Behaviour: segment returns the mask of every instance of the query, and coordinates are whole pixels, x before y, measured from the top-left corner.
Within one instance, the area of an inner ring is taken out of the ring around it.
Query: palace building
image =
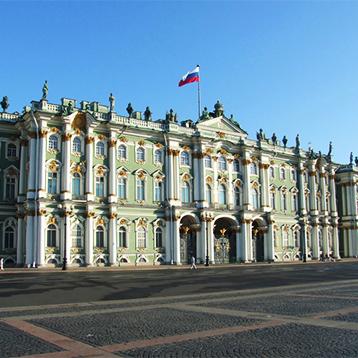
[[[250,139],[234,118],[225,116],[223,107],[218,100],[212,113],[205,108],[198,122],[188,120],[180,123],[171,109],[162,120],[152,120],[149,107],[144,113],[134,111],[128,104],[128,116],[115,113],[114,96],[110,95],[110,106],[62,97],[61,104],[48,103],[46,89],[41,100],[32,102],[22,113],[8,113],[5,101],[0,118],[0,253],[6,265],[37,266],[61,265],[65,257],[69,266],[187,264],[193,255],[198,262],[214,264],[266,261],[275,262],[318,259],[322,255],[337,258],[358,256],[358,162],[342,165],[332,161],[331,146],[328,155],[302,149],[297,136],[295,147],[288,147],[286,137],[280,142],[275,135],[268,139],[260,129],[256,139]]]

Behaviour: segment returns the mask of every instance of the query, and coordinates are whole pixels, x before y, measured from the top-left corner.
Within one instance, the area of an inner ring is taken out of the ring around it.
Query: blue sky
[[[221,2],[207,1],[153,2],[67,1],[34,2],[0,1],[0,31],[1,35],[0,68],[0,96],[9,95],[11,111],[19,111],[32,100],[40,98],[43,81],[49,81],[49,102],[58,104],[61,97],[66,97],[107,103],[110,91],[116,96],[116,111],[123,114],[129,101],[137,111],[150,105],[154,118],[162,118],[171,107],[177,112],[180,120],[197,118],[196,84],[178,88],[178,79],[197,64],[201,66],[202,105],[211,109],[218,98],[222,101],[227,115],[232,114],[253,139],[257,130],[262,127],[268,136],[275,132],[280,139],[286,135],[293,146],[296,134],[300,133],[302,146],[306,148],[311,145],[317,151],[327,152],[329,140],[333,142],[334,161],[347,163],[350,151],[358,155],[357,134],[358,92],[358,2],[338,1],[313,1],[297,2],[289,1]]]

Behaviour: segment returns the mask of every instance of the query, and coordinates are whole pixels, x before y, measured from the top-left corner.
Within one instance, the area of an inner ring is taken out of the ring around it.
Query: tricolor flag
[[[180,87],[189,83],[198,82],[200,81],[199,72],[199,70],[200,68],[198,64],[195,69],[189,72],[183,76],[178,85]]]

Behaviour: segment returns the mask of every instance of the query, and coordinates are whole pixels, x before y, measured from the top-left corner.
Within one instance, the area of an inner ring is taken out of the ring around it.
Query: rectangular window
[[[57,173],[55,172],[49,172],[48,175],[48,193],[51,194],[56,194],[57,192]]]
[[[104,177],[96,177],[96,196],[99,197],[104,197]]]
[[[161,187],[162,189],[162,183],[160,182],[155,182],[154,193],[154,201],[159,202],[162,200],[162,192]]]
[[[126,199],[126,179],[124,178],[119,178],[118,183],[118,192],[117,194],[119,199]]]
[[[137,239],[138,247],[141,248],[145,248],[146,246],[146,234],[145,230],[138,230],[137,235]]]
[[[6,194],[5,192],[6,198],[7,200],[11,200],[15,199],[15,191],[16,179],[13,177],[7,177],[6,180]]]
[[[143,201],[145,197],[145,195],[144,197],[145,191],[144,181],[145,180],[137,179],[136,184],[136,200],[141,201]]]

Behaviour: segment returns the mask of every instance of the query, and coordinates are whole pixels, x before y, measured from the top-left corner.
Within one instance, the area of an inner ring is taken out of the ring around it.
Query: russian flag
[[[195,69],[189,72],[183,76],[178,85],[180,87],[189,83],[198,82],[200,81],[199,72],[199,70],[200,68],[198,64]]]

